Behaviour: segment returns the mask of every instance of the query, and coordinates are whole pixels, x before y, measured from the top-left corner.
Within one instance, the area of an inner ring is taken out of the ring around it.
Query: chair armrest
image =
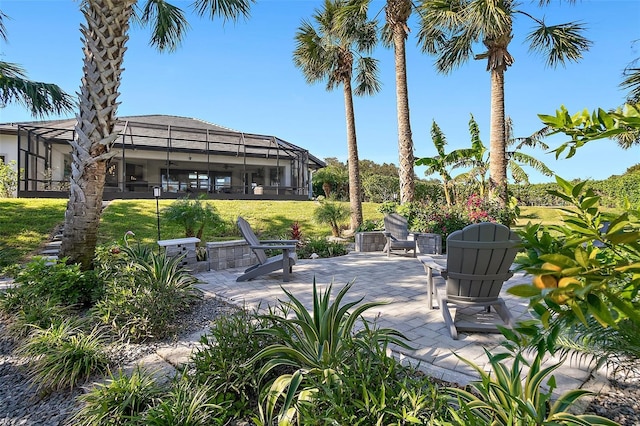
[[[298,244],[299,242],[299,240],[260,240],[259,243],[264,244],[287,244],[289,245],[294,244]]]
[[[442,261],[440,263],[435,261],[434,259],[429,256],[420,256],[419,259],[420,261],[424,266],[437,271],[446,273],[447,269],[446,264],[443,264]],[[446,262],[445,258],[443,260]]]
[[[269,250],[275,249],[273,250],[295,250],[297,246],[295,245],[289,245],[277,244],[279,245],[271,244],[273,245],[266,244],[263,244],[259,245],[252,245],[248,246],[252,249]]]

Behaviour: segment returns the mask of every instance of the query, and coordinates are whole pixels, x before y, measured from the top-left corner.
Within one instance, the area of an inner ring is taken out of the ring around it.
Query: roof
[[[121,140],[115,142],[138,147],[145,147],[151,149],[162,149],[217,152],[223,154],[255,156],[272,156],[281,155],[297,157],[302,153],[308,155],[309,161],[315,163],[316,169],[327,166],[323,161],[312,155],[305,149],[274,136],[245,133],[218,125],[199,119],[168,115],[140,115],[138,116],[124,116],[117,119],[116,128],[122,136]],[[77,119],[61,119],[63,120],[37,121],[0,124],[0,133],[17,134],[19,128],[35,133],[44,138],[58,142],[72,141]]]

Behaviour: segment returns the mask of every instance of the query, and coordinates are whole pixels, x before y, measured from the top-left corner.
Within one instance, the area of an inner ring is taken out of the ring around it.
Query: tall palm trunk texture
[[[348,158],[349,186],[349,195],[351,215],[350,228],[353,232],[362,224],[363,220],[362,208],[360,190],[359,160],[356,133],[355,118],[351,80],[351,75],[343,79],[346,123]]]
[[[406,41],[409,30],[407,22],[412,10],[411,0],[387,0],[387,4],[385,9],[387,22],[392,29],[392,38],[394,50],[396,85],[396,95],[398,130],[399,167],[400,200],[402,204],[414,201],[415,192],[414,169],[414,157],[409,108],[407,79],[406,56]]]
[[[490,165],[489,163],[490,179],[489,186],[491,192],[503,206],[507,204],[508,197],[507,186],[507,161],[505,157],[506,145],[505,113],[504,90],[504,69],[499,68],[491,70],[491,116],[490,120],[491,124],[490,131]]]
[[[68,257],[68,261],[80,263],[85,270],[91,267],[96,244],[101,210],[105,176],[106,164],[111,155],[110,149],[117,136],[114,130],[124,54],[126,50],[127,34],[135,0],[89,0],[83,3],[81,10],[86,20],[86,25],[81,25],[84,47],[83,77],[79,98],[79,111],[75,130],[76,136],[72,144],[73,167],[71,177],[70,196],[66,211],[61,256]]]

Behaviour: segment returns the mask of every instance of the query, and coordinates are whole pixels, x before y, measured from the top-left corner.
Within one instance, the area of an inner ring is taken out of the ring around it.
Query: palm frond
[[[354,93],[357,96],[368,95],[372,95],[380,91],[381,84],[377,76],[378,73],[377,60],[370,57],[360,57],[357,62],[356,73],[356,80],[357,84]]]
[[[481,38],[497,38],[505,35],[511,34],[512,28],[512,18],[514,2],[510,1],[480,0],[471,0],[461,12],[462,13],[464,22],[470,25],[471,31],[476,39]]]
[[[424,53],[434,54],[441,50],[449,34],[455,34],[463,25],[463,19],[461,13],[463,2],[459,0],[428,0],[421,3],[418,9],[420,22],[418,36],[418,43]]]
[[[217,17],[222,18],[225,22],[230,20],[235,21],[240,17],[248,18],[250,13],[250,8],[253,3],[255,3],[255,0],[195,0],[193,6],[199,15],[202,16],[208,14],[210,19],[213,19]]]
[[[582,35],[586,30],[585,25],[579,22],[571,22],[552,26],[548,26],[541,22],[539,26],[526,37],[530,44],[530,51],[537,52],[543,54],[546,59],[547,66],[554,67],[560,64],[564,65],[566,61],[572,61],[576,62],[582,58],[582,53],[587,51],[593,43]]]
[[[161,51],[175,51],[180,45],[189,26],[183,11],[179,8],[162,0],[147,0],[138,18],[142,26],[152,25],[152,32],[150,44],[157,47]]]
[[[0,39],[4,40],[6,43],[7,39],[7,35],[6,28],[4,23],[4,19],[8,19],[9,17],[1,11],[0,12]]]
[[[510,163],[518,163],[530,167],[546,176],[553,176],[554,172],[550,169],[541,161],[530,155],[523,153],[519,151],[515,151],[510,153],[511,154]]]
[[[441,157],[445,157],[445,152],[444,148],[447,143],[445,136],[438,125],[434,120],[432,124],[431,133],[433,143],[438,153]]]
[[[511,173],[513,180],[515,184],[521,184],[523,183],[528,184],[529,182],[528,175],[521,166],[514,161],[508,161],[508,168]]]
[[[450,37],[443,41],[441,48],[438,52],[435,64],[437,71],[444,74],[449,73],[462,65],[472,57],[473,52],[472,47],[475,40],[470,31],[464,31]]]
[[[5,104],[16,102],[25,106],[34,117],[44,117],[50,114],[61,114],[72,111],[75,104],[72,97],[66,93],[58,86],[54,84],[39,82],[28,80],[25,71],[19,65],[0,61],[0,103]]]
[[[624,77],[623,81],[620,84],[621,87],[629,90],[627,97],[629,103],[636,103],[640,102],[640,68],[627,67],[623,73]]]

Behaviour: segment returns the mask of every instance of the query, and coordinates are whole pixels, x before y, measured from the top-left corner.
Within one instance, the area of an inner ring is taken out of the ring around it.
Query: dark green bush
[[[110,374],[107,383],[98,383],[88,392],[78,397],[78,401],[82,403],[82,407],[73,417],[73,424],[80,426],[111,426],[144,424],[141,418],[144,412],[158,402],[159,398],[163,395],[163,391],[151,374],[137,367],[130,376],[119,370],[116,376]]]
[[[57,261],[47,259],[43,257],[37,257],[22,268],[17,269],[14,279],[16,286],[11,296],[12,300],[11,307],[3,303],[4,307],[8,308],[8,312],[21,308],[26,304],[32,304],[39,300],[48,300],[53,303],[64,305],[78,305],[89,306],[103,294],[103,281],[92,271],[81,271],[79,264],[66,265],[66,258]]]
[[[327,258],[345,255],[349,252],[346,244],[341,242],[328,240],[322,237],[312,237],[305,241],[303,245],[297,249],[297,254],[299,258],[310,258],[313,253],[315,253],[321,258]]]
[[[274,342],[270,336],[256,335],[255,331],[268,326],[268,322],[261,318],[257,313],[245,310],[239,310],[233,313],[219,317],[212,325],[208,333],[200,339],[201,344],[192,356],[194,367],[193,376],[198,383],[206,384],[218,395],[220,400],[233,400],[232,405],[226,409],[231,417],[240,418],[249,414],[257,402],[259,384],[258,379],[258,372],[264,363],[259,362],[248,363],[258,352]]]
[[[180,266],[181,257],[167,257],[164,253],[158,254],[149,250],[125,247],[114,259],[104,264],[102,273],[105,283],[105,297],[96,304],[93,312],[106,324],[122,337],[139,341],[151,339],[161,339],[171,335],[175,330],[175,321],[183,312],[187,311],[189,307],[199,295],[194,286],[197,280]]]

